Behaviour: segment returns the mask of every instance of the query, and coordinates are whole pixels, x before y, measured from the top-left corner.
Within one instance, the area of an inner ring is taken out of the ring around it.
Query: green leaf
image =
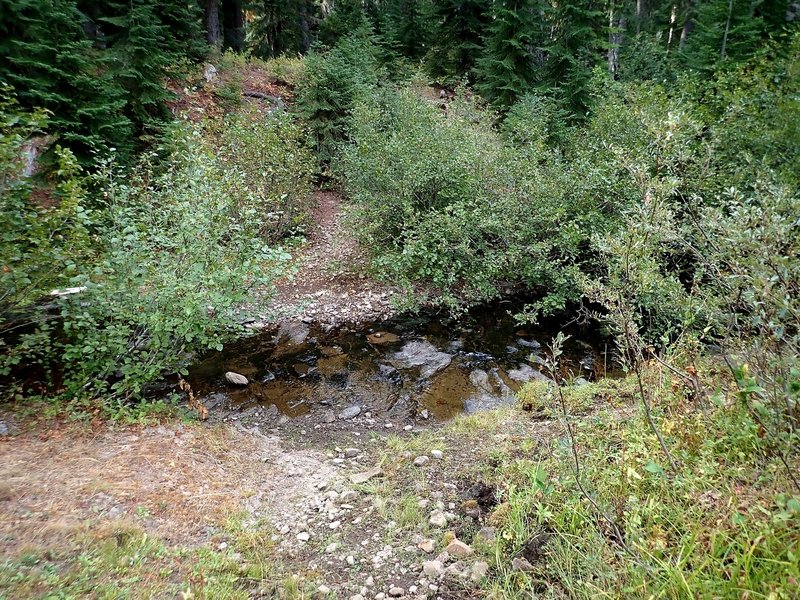
[[[651,460],[644,467],[645,470],[651,473],[660,475],[665,472],[663,468],[659,465]]]

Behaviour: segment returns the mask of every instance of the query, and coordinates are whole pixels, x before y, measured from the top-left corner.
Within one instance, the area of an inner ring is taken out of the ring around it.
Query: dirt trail
[[[0,554],[10,560],[12,573],[29,573],[39,568],[75,569],[87,552],[86,539],[113,540],[122,531],[143,531],[172,549],[168,570],[151,569],[147,589],[130,589],[129,597],[169,597],[175,586],[201,595],[182,597],[214,598],[212,579],[195,577],[201,550],[246,569],[256,561],[269,564],[270,580],[249,576],[229,580],[250,598],[302,598],[319,597],[355,599],[398,597],[416,600],[475,597],[477,584],[488,566],[479,556],[449,556],[445,550],[454,533],[469,544],[490,515],[496,501],[493,489],[482,484],[482,464],[500,447],[517,448],[522,440],[535,440],[547,449],[554,429],[506,411],[466,419],[453,428],[415,428],[395,436],[339,431],[324,440],[300,431],[296,437],[265,435],[256,427],[175,423],[148,427],[70,426],[42,423],[0,440]],[[105,582],[125,582],[138,564],[130,562],[98,575]],[[232,515],[245,515],[235,529],[226,526]],[[4,597],[3,565],[0,561],[0,598]],[[29,556],[39,557],[31,568]]]
[[[277,437],[246,432],[229,427],[213,427],[173,425],[155,427],[112,429],[103,426],[95,433],[60,428],[15,436],[0,443],[0,554],[8,555],[29,545],[46,544],[56,537],[94,522],[111,522],[136,518],[146,531],[175,544],[206,544],[217,523],[244,505],[255,519],[265,513],[281,515],[331,477],[333,470],[323,455],[313,450],[287,450]]]
[[[373,321],[389,318],[394,313],[390,301],[399,292],[396,288],[373,280],[366,274],[367,262],[366,258],[344,223],[345,216],[341,198],[337,193],[329,191],[316,191],[311,213],[313,224],[310,228],[307,244],[302,248],[296,260],[297,272],[292,278],[278,282],[278,296],[272,307],[280,313],[329,326],[335,326],[345,323]]]

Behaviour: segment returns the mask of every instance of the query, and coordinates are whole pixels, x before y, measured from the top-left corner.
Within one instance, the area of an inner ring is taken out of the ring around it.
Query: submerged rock
[[[490,381],[487,372],[481,369],[474,369],[469,376],[470,382],[477,388],[483,391],[491,394],[494,390],[494,387]]]
[[[405,344],[401,350],[391,355],[390,361],[392,365],[399,369],[407,369],[420,367],[420,374],[421,378],[426,379],[448,366],[452,360],[452,355],[440,351],[434,346],[426,341],[413,341]]]
[[[207,410],[211,410],[225,403],[229,399],[226,395],[222,393],[214,393],[201,400],[203,405]]]
[[[507,395],[503,396],[483,393],[471,397],[466,399],[463,404],[463,409],[466,414],[472,414],[495,409],[507,405],[513,405],[515,401],[513,396]]]
[[[286,343],[294,345],[299,345],[305,343],[310,331],[309,326],[301,321],[283,321],[280,325],[275,338],[275,343]]]
[[[374,345],[378,345],[391,344],[397,342],[400,338],[396,334],[389,332],[377,332],[367,335],[368,342]]]

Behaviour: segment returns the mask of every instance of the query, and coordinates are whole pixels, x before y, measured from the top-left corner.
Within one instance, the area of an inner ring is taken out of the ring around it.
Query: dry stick
[[[642,355],[641,348],[637,347],[633,359],[638,386],[648,423],[651,429],[656,436],[662,449],[670,464],[673,473],[677,474],[677,466],[663,438],[652,417],[650,404],[645,393],[641,375],[641,367]],[[625,343],[629,353],[634,351],[633,339],[630,330],[631,319],[624,309],[625,300],[620,295],[617,301],[619,313],[623,320],[624,324]],[[633,232],[628,237],[624,257],[625,283],[626,287],[630,280],[630,257],[633,241]],[[655,215],[657,198],[652,198],[649,209],[651,222]],[[649,185],[644,194],[645,200],[650,196]],[[645,242],[650,237],[645,231]]]
[[[681,372],[677,369],[662,359],[654,352],[650,354],[657,362],[680,378],[685,382],[692,386],[698,398],[702,400],[706,397],[697,379]]]
[[[621,530],[616,521],[603,511],[596,501],[587,491],[582,484],[579,458],[577,453],[576,438],[567,416],[566,404],[560,384],[555,379],[560,401],[564,423],[570,438],[570,445],[574,462],[574,472],[577,485],[581,493],[591,504],[595,510],[613,529],[618,541],[623,548],[628,550],[625,540]]]
[[[551,373],[552,379],[558,393],[564,425],[567,430],[570,440],[570,446],[574,462],[574,473],[577,485],[582,495],[588,500],[595,510],[603,519],[607,521],[612,528],[620,544],[625,550],[629,550],[625,542],[625,539],[617,522],[606,513],[584,487],[581,480],[581,474],[579,458],[577,451],[577,443],[575,435],[568,417],[566,403],[560,383],[560,378],[557,367],[557,357],[560,352],[556,345],[560,345],[560,341],[556,338],[553,343],[552,350],[552,358],[547,366]]]
[[[637,349],[634,359],[635,362],[634,367],[639,391],[645,411],[647,421],[651,429],[656,436],[663,452],[667,458],[670,464],[672,472],[677,474],[678,470],[677,465],[671,454],[661,433],[654,421],[652,416],[650,403],[645,392],[641,374],[641,352]],[[625,327],[626,344],[629,350],[633,348],[632,338],[630,337],[629,320],[625,317]]]

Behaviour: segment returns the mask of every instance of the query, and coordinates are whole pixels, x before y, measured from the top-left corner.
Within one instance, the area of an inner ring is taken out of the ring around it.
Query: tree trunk
[[[683,27],[679,43],[679,51],[683,51],[685,45],[687,41],[689,36],[694,29],[694,22],[692,18],[688,17]]]
[[[217,0],[205,0],[204,4],[206,35],[206,39],[209,45],[217,47],[221,46],[221,30]]]
[[[243,5],[242,0],[223,0],[223,17],[224,39],[225,46],[237,52],[241,52],[244,50],[245,34],[245,25]]]
[[[673,5],[670,18],[669,34],[668,35],[667,48],[669,52],[671,46],[675,27],[677,19],[677,5]]]
[[[302,53],[306,53],[309,49],[311,45],[311,38],[309,29],[308,10],[308,2],[305,0],[301,1],[299,16],[299,24],[302,37],[301,46]]]
[[[686,4],[686,19],[683,26],[679,42],[679,51],[683,51],[688,38],[694,29],[693,10],[694,0],[688,0]]]
[[[645,0],[636,0],[636,33],[639,34],[641,30],[641,26],[646,8],[645,4]]]
[[[620,69],[619,58],[620,50],[623,40],[623,34],[625,27],[625,16],[619,16],[615,23],[613,9],[610,14],[609,28],[609,42],[608,65],[608,71],[612,76],[616,76]]]

